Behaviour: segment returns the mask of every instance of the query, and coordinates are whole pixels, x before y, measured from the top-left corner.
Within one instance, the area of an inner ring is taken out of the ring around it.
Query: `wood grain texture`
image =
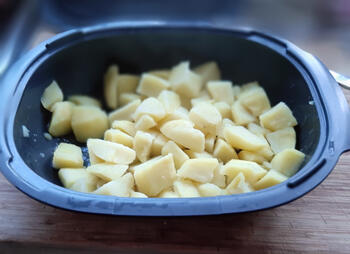
[[[289,204],[274,209],[246,214],[196,217],[168,218],[151,218],[93,215],[60,210],[40,203],[29,198],[7,182],[4,177],[0,175],[0,253],[71,253],[94,253],[102,251],[106,253],[150,253],[191,253],[210,253],[214,252],[233,253],[267,253],[350,253],[350,152],[342,155],[336,167],[327,179],[313,191],[305,196]],[[350,92],[345,91],[348,101],[350,101]]]

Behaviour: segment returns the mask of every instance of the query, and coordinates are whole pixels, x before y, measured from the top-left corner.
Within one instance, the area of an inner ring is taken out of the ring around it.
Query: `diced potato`
[[[232,116],[231,107],[225,102],[217,102],[213,104],[214,108],[215,106],[216,108],[220,113],[223,119],[226,118],[230,119]]]
[[[214,170],[213,174],[213,178],[211,182],[219,187],[224,188],[226,185],[226,176],[221,173],[221,167],[223,167],[222,163],[220,163]]]
[[[99,178],[93,175],[88,172],[86,172],[86,176],[76,180],[69,188],[70,189],[76,191],[87,193],[90,193],[96,190],[96,186],[98,181],[99,181]]]
[[[209,81],[207,84],[207,88],[212,98],[216,101],[221,101],[225,102],[229,105],[232,105],[234,101],[234,96],[232,88],[232,82],[230,81]]]
[[[132,102],[133,101],[137,100],[141,100],[141,96],[137,94],[133,93],[122,93],[121,95],[120,93],[119,100],[119,105],[122,106],[126,105]]]
[[[148,133],[141,131],[137,131],[133,141],[133,148],[136,153],[137,158],[142,162],[144,162],[149,159],[149,158],[151,154],[152,143],[154,138],[154,136]]]
[[[128,167],[127,165],[120,165],[104,163],[99,163],[101,164],[95,164],[90,166],[85,170],[90,173],[106,181],[110,181],[115,180],[121,177],[127,171]]]
[[[224,138],[224,128],[227,126],[233,126],[237,125],[230,119],[226,118],[224,119],[223,119],[221,123],[218,124],[217,131],[216,135],[220,138]]]
[[[104,76],[104,95],[106,103],[109,108],[113,109],[117,108],[118,104],[118,92],[117,81],[117,77],[119,73],[119,69],[117,65],[111,65],[107,70]]]
[[[205,183],[197,186],[199,192],[202,197],[209,197],[221,195],[222,191],[219,187],[214,184],[210,183]]]
[[[256,118],[251,114],[241,105],[240,101],[235,101],[231,108],[232,113],[232,117],[235,123],[241,125],[245,125],[250,123],[256,121]]]
[[[260,86],[258,82],[256,81],[252,81],[254,82],[250,82],[242,85],[240,90],[240,94],[242,94],[242,93],[252,89],[259,88]]]
[[[210,153],[212,153],[214,149],[215,139],[216,141],[216,135],[210,134],[208,134],[205,138],[205,150]]]
[[[159,70],[154,70],[147,72],[150,74],[157,76],[166,80],[168,80],[170,76],[171,72],[171,70],[163,69],[165,70],[161,69]]]
[[[172,91],[164,90],[159,94],[158,99],[163,105],[166,112],[167,113],[172,113],[181,106],[181,101],[179,95]]]
[[[112,127],[114,129],[118,129],[124,132],[133,137],[136,133],[135,124],[133,122],[126,120],[115,120],[114,122],[113,120]]]
[[[181,103],[181,106],[188,110],[190,110],[192,107],[191,98],[184,96],[186,95],[179,94]]]
[[[140,130],[145,131],[156,126],[157,124],[151,116],[147,115],[143,115],[136,121],[135,125],[135,129],[138,130]]]
[[[255,162],[259,164],[263,164],[262,163],[267,160],[266,159],[265,157],[259,154],[253,152],[241,150],[238,154],[239,159],[242,160],[251,161]]]
[[[164,136],[164,135],[159,132],[157,132],[153,141],[151,151],[151,157],[161,155],[161,151],[162,149],[168,141],[169,139]]]
[[[230,184],[226,187],[226,191],[230,194],[235,194],[246,193],[254,191],[254,190],[250,185],[250,184],[245,181],[245,177],[243,173],[241,172],[234,177]]]
[[[201,103],[206,102],[210,104],[214,103],[214,100],[211,99],[206,97],[196,97],[198,98],[194,98],[190,100],[192,108],[193,107],[194,107]]]
[[[79,168],[83,167],[83,160],[81,148],[73,144],[64,143],[60,143],[55,150],[53,157],[53,167],[58,169],[61,168]]]
[[[195,127],[202,131],[205,134],[210,134],[215,135],[217,131],[217,127],[220,122],[221,122],[222,118],[220,113],[214,106],[209,103],[204,102],[195,106],[190,110],[189,115],[190,120],[195,124]]]
[[[185,161],[189,159],[188,155],[183,151],[181,149],[176,143],[172,141],[168,141],[164,146],[161,151],[161,155],[173,154],[173,157],[176,169],[180,168]]]
[[[132,116],[141,103],[141,100],[135,100],[111,112],[108,116],[110,123],[111,123],[116,120],[126,120],[130,121],[133,120]]]
[[[108,128],[109,125],[107,116],[105,112],[98,108],[93,106],[75,106],[73,109],[72,120],[71,125],[72,123],[72,128],[76,139],[80,142],[86,142],[90,138],[102,138],[104,133]]]
[[[71,133],[72,129],[71,121],[72,121],[73,108],[73,104],[69,102],[56,102],[51,108],[53,112],[51,119],[49,128],[49,132],[52,136],[57,137],[63,136],[68,134]]]
[[[169,189],[167,190],[166,190],[162,192],[157,196],[160,198],[178,198],[180,197],[177,193],[170,189]]]
[[[200,158],[196,159],[190,159],[185,161],[181,167],[177,172],[177,175],[181,177],[193,180],[199,182],[203,183],[207,183],[211,181],[213,178],[213,174],[214,170],[219,164],[217,159],[213,158]]]
[[[92,97],[84,95],[73,95],[69,97],[68,96],[68,101],[69,101],[73,103],[76,105],[81,105],[94,106],[100,108],[102,107],[101,102],[98,100]]]
[[[216,140],[216,142],[213,153],[213,156],[217,158],[221,161],[225,163],[233,159],[238,159],[238,157],[236,151],[226,142],[220,138]]]
[[[175,191],[181,198],[200,197],[200,195],[195,185],[192,181],[184,179],[179,179],[175,181],[174,182],[173,187]]]
[[[105,140],[117,143],[122,144],[131,148],[133,147],[133,137],[125,133],[120,130],[116,129],[110,129],[105,132],[104,137]]]
[[[234,97],[235,99],[239,99],[238,98],[240,94],[241,90],[240,86],[236,85],[234,85],[232,89],[233,89]]]
[[[44,108],[50,111],[51,111],[52,106],[57,102],[62,102],[63,100],[63,93],[56,81],[52,81],[52,83],[45,89],[41,98],[41,103]]]
[[[285,149],[295,148],[296,142],[296,135],[295,131],[293,127],[286,127],[288,128],[281,129],[274,132],[269,133],[265,136],[271,146],[273,152],[277,154]]]
[[[305,156],[305,154],[295,149],[286,149],[281,152],[275,155],[271,162],[272,168],[289,177],[295,174],[304,160]]]
[[[148,198],[146,194],[145,196],[145,194],[140,192],[136,192],[132,190],[131,189],[130,196],[130,197],[137,198]]]
[[[266,129],[255,123],[249,123],[247,127],[248,129],[248,130],[257,135],[264,135],[264,136],[272,131],[269,131],[271,130]]]
[[[197,74],[191,71],[189,67],[189,62],[182,62],[176,66],[172,68],[171,73],[169,79],[169,81],[173,90],[180,94],[184,95],[187,97],[192,98],[198,96],[202,87],[202,81],[201,77]]]
[[[251,151],[256,151],[265,146],[265,144],[261,138],[252,133],[244,127],[242,126],[226,126],[223,132],[225,139],[231,146],[235,148],[240,149]]]
[[[181,107],[178,108],[173,112],[169,114],[167,114],[167,116],[157,123],[160,128],[163,124],[172,120],[190,120],[188,116],[189,113],[187,109],[183,107],[179,106]]]
[[[148,161],[139,165],[134,168],[135,170],[134,175],[136,184],[138,191],[144,193],[148,196],[157,196],[159,193],[168,188],[171,187],[176,177],[176,172],[175,168],[172,154],[168,154],[170,155],[163,156],[153,160]]]
[[[110,163],[123,164],[127,165],[131,163],[135,160],[136,156],[136,155],[135,151],[128,147],[121,144],[115,143],[112,142],[99,139],[90,139],[88,140],[89,144],[89,149],[91,149],[91,152],[99,158],[105,161]]]
[[[94,192],[94,194],[105,195],[109,195],[121,197],[130,197],[130,194],[134,185],[134,179],[131,173],[128,173],[123,176],[107,183],[99,188]]]
[[[202,158],[213,158],[213,156],[207,152],[203,151],[204,152],[195,152],[191,150],[184,150],[184,151],[191,159]]]
[[[279,172],[275,170],[272,169],[262,178],[256,183],[255,182],[254,187],[257,191],[258,190],[270,187],[278,184],[283,182],[283,181],[287,180],[287,177]]]
[[[261,126],[262,126],[273,131],[281,129],[288,127],[292,127],[297,125],[297,121],[293,115],[292,111],[290,109],[284,102],[280,102],[268,111],[259,116]]]
[[[208,81],[215,80],[220,80],[221,78],[221,76],[219,68],[216,62],[211,61],[200,65],[195,68],[194,67],[194,72],[201,76],[203,82],[205,85]]]
[[[58,176],[61,182],[64,187],[69,188],[78,180],[86,177],[88,173],[85,168],[61,168],[58,172]]]
[[[200,152],[204,151],[205,141],[205,137],[202,132],[198,130],[193,128],[193,124],[189,121],[183,120],[173,120],[163,124],[160,130],[165,136],[179,144],[183,145],[183,146],[196,152]]]
[[[117,77],[117,83],[118,91],[118,95],[120,95],[124,93],[135,93],[140,80],[140,78],[138,75],[126,74],[119,74]],[[118,99],[120,99],[119,97]]]
[[[267,173],[267,171],[256,163],[255,162],[233,159],[227,163],[221,168],[222,172],[221,173],[228,176],[232,178],[236,177],[239,173],[241,173],[245,176],[245,180],[250,184],[254,184]]]
[[[151,97],[157,97],[162,91],[167,89],[170,87],[170,83],[166,80],[151,74],[145,74],[141,75],[141,79],[140,82],[136,91],[140,94],[143,95]]]
[[[271,160],[274,155],[273,151],[272,151],[270,146],[268,142],[265,137],[261,134],[257,134],[257,135],[261,140],[264,143],[264,147],[259,149],[259,150],[253,152],[255,153],[262,156],[269,161]]]
[[[94,142],[91,142],[92,139],[88,139],[87,141],[87,145],[89,158],[90,165],[98,164],[100,163],[104,163],[104,160],[103,160],[95,155],[93,152],[93,149],[90,147],[94,145]]]
[[[166,113],[163,105],[158,99],[151,97],[146,99],[137,107],[137,108],[135,112],[134,117],[137,121],[141,116],[146,114],[152,116],[155,121],[158,121],[165,117]]]
[[[240,94],[240,98],[239,99],[242,105],[248,109],[252,114],[254,116],[258,116],[267,111],[271,108],[270,102],[268,98],[264,89],[260,87],[256,88],[247,90]]]

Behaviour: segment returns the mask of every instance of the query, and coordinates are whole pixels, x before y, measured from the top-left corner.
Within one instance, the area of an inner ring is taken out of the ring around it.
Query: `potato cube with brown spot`
[[[98,164],[95,164],[90,166],[85,170],[90,173],[106,181],[110,181],[115,180],[121,177],[127,171],[128,167],[128,165],[119,165],[107,163],[102,163]]]
[[[254,188],[257,190],[268,188],[283,182],[288,179],[287,178],[287,177],[279,172],[275,170],[271,169],[266,175],[257,182],[254,184]]]
[[[305,158],[305,154],[295,149],[286,149],[281,152],[275,155],[276,156],[272,159],[271,164],[272,168],[289,177],[293,175],[297,172]]]
[[[236,152],[228,143],[223,140],[219,138],[216,142],[213,153],[213,156],[217,158],[221,161],[225,163],[233,159],[238,159],[237,153]]]
[[[131,102],[109,113],[108,116],[110,123],[111,123],[116,120],[126,120],[130,121],[133,120],[132,116],[133,114],[141,103],[141,100],[135,100]]]
[[[130,194],[134,185],[134,178],[131,173],[128,173],[123,176],[107,183],[102,186],[95,191],[94,190],[94,194],[105,195],[109,195],[121,197],[130,197]]]
[[[213,174],[214,170],[219,164],[217,159],[213,158],[200,158],[196,159],[190,159],[185,161],[181,167],[177,172],[177,175],[183,178],[191,179],[192,180],[202,183],[206,183],[210,182],[213,178]]]
[[[146,131],[151,128],[155,127],[157,124],[153,118],[151,116],[147,115],[143,115],[136,121],[135,125],[135,129],[138,130]]]
[[[235,123],[239,125],[245,125],[256,121],[256,118],[251,114],[241,105],[240,101],[235,101],[231,108],[232,113],[232,117]]]
[[[72,123],[71,125],[73,110],[74,105],[70,102],[58,102],[54,104],[52,108],[51,108],[53,112],[48,130],[51,135],[55,137],[60,137],[68,134],[71,133],[72,129]]]
[[[204,102],[195,106],[190,110],[189,115],[190,120],[194,123],[196,128],[200,130],[205,134],[210,134],[215,135],[217,131],[217,127],[220,122],[221,122],[222,118],[220,113],[214,106],[209,103]]]
[[[166,80],[151,74],[142,74],[137,90],[136,90],[138,94],[144,95],[150,97],[157,97],[162,91],[167,89],[170,87],[170,83]]]
[[[198,66],[194,68],[194,72],[201,76],[203,82],[205,85],[208,81],[215,80],[219,80],[221,79],[221,75],[220,70],[216,62],[210,61],[212,62],[207,62]]]
[[[285,149],[291,149],[295,148],[296,142],[296,135],[295,131],[293,127],[289,127],[282,129],[266,134],[266,138],[271,146],[273,152],[277,154]]]
[[[154,138],[154,136],[148,133],[141,131],[137,131],[133,141],[133,148],[136,153],[137,158],[142,162],[144,162],[148,160],[151,154],[152,143]]]
[[[53,167],[58,169],[61,168],[79,168],[83,167],[83,161],[81,148],[73,144],[64,143],[60,143],[55,150],[53,157]]]
[[[185,161],[189,159],[188,155],[182,150],[181,149],[176,143],[172,141],[168,141],[164,146],[161,151],[161,155],[166,156],[164,155],[171,154],[173,155],[173,157],[176,169],[178,169],[182,166]]]
[[[195,185],[191,180],[181,179],[176,179],[178,180],[174,181],[173,187],[175,191],[181,198],[200,197],[200,195]]]
[[[215,101],[220,102],[224,102],[228,104],[228,105],[232,105],[234,101],[234,96],[232,88],[232,82],[230,81],[209,81],[207,84],[207,88],[211,96]]]
[[[105,140],[121,144],[127,146],[131,148],[133,147],[133,137],[125,133],[120,130],[116,129],[110,129],[105,132],[104,137]]]
[[[261,126],[262,126],[273,131],[289,127],[293,127],[297,125],[297,122],[292,112],[288,106],[283,102],[280,102],[268,111],[259,116]]]
[[[44,108],[50,111],[51,111],[53,105],[57,102],[62,102],[63,100],[63,93],[56,81],[52,81],[52,83],[45,89],[41,98],[41,103]]]
[[[265,144],[261,138],[252,133],[244,127],[242,126],[226,126],[224,129],[224,137],[227,142],[228,143],[233,147],[239,149],[241,149],[251,151],[255,151],[260,149],[264,147],[266,145]]]

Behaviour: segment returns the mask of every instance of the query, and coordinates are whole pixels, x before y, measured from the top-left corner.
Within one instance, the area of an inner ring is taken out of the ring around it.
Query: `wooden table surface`
[[[182,252],[209,253],[213,252],[238,253],[350,253],[350,152],[342,155],[336,167],[327,179],[313,191],[305,196],[289,204],[276,208],[264,211],[245,214],[212,216],[169,218],[128,217],[93,215],[61,210],[45,205],[33,200],[19,191],[0,175],[0,253],[71,253],[115,253],[116,249],[120,253],[169,253]],[[350,92],[345,91],[348,101],[350,101]]]

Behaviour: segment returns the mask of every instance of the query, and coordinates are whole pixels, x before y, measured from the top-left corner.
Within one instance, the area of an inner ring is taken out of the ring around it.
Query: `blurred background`
[[[350,0],[344,0],[241,0],[179,0],[175,1],[165,0],[117,0],[113,1],[105,0],[87,0],[83,1],[75,0],[66,1],[52,0],[0,0],[0,76],[11,63],[35,45],[57,33],[76,27],[91,25],[106,22],[155,20],[170,21],[206,22],[225,27],[250,27],[264,31],[283,37],[320,58],[328,67],[343,74],[350,75]]]

